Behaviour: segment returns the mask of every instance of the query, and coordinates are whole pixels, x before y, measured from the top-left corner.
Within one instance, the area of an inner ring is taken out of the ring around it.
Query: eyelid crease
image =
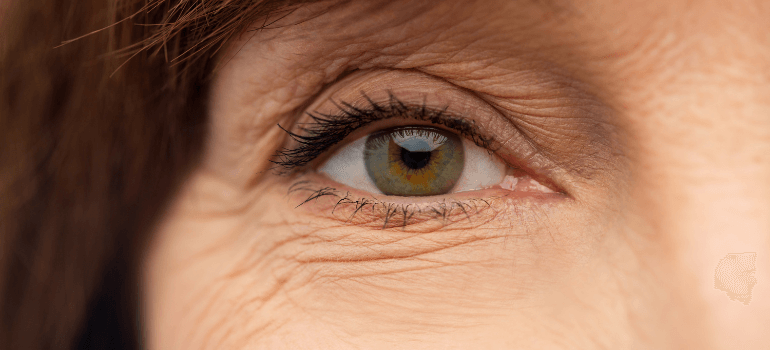
[[[421,121],[427,121],[437,125],[442,125],[455,131],[468,138],[481,147],[489,149],[493,141],[491,137],[483,136],[473,121],[454,116],[447,112],[448,107],[441,109],[428,108],[425,104],[419,106],[407,104],[401,101],[393,94],[389,92],[389,100],[385,103],[378,103],[368,97],[365,93],[361,92],[368,104],[368,107],[357,107],[344,101],[332,101],[339,111],[335,114],[314,112],[305,113],[313,120],[308,126],[298,126],[300,133],[296,133],[278,125],[297,145],[292,148],[285,148],[278,151],[270,161],[277,166],[278,175],[288,175],[305,166],[358,129],[377,121],[395,118],[410,119]]]

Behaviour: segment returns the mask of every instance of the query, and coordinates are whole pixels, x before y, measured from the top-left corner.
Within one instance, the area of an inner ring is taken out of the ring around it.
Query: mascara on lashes
[[[296,142],[297,146],[280,150],[275,154],[271,162],[277,165],[278,174],[288,175],[303,167],[314,160],[333,146],[343,140],[357,129],[377,121],[394,118],[411,119],[430,122],[437,125],[443,125],[458,132],[471,140],[480,147],[487,148],[491,145],[492,139],[481,135],[473,121],[453,116],[446,112],[446,108],[438,110],[430,108],[423,104],[418,106],[406,104],[391,94],[389,100],[383,103],[377,103],[364,94],[368,103],[367,107],[356,107],[349,103],[342,101],[334,104],[340,111],[335,114],[329,114],[314,112],[307,112],[312,122],[298,128],[300,132],[296,133],[278,125],[283,130]]]

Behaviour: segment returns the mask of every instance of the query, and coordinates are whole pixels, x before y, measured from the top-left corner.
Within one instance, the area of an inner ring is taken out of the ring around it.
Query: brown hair
[[[193,168],[205,142],[207,77],[212,73],[219,47],[256,24],[266,25],[306,0],[13,0],[2,19],[0,50],[0,270],[0,342],[4,349],[131,349],[139,347],[137,268],[147,235],[186,174]]]

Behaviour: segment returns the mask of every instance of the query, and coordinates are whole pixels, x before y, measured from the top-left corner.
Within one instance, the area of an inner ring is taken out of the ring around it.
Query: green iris
[[[402,196],[427,196],[445,194],[453,188],[461,175],[464,167],[464,153],[461,139],[453,133],[433,127],[410,126],[390,129],[372,134],[367,138],[364,153],[364,161],[369,175],[378,189],[387,195]]]

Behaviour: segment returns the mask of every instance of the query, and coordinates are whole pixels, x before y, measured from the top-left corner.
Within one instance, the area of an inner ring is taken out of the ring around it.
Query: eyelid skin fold
[[[334,104],[340,110],[335,114],[324,114],[317,112],[307,112],[308,117],[313,121],[308,124],[298,126],[299,132],[294,132],[284,129],[296,144],[293,148],[284,149],[278,152],[273,161],[279,168],[279,172],[285,174],[307,165],[330,148],[338,143],[357,130],[375,122],[390,119],[400,119],[429,122],[433,125],[442,125],[470,139],[480,147],[489,148],[493,142],[492,138],[482,135],[473,121],[452,115],[444,109],[438,109],[430,108],[425,105],[420,106],[408,105],[389,92],[388,102],[382,103],[376,102],[362,92],[363,97],[368,105],[364,107],[358,107],[344,101]]]
[[[563,116],[569,106],[556,110],[560,115],[548,116],[550,109],[538,109],[544,102],[537,99],[521,100],[522,105],[530,104],[539,113],[530,118],[522,115],[521,123],[477,95],[438,78],[415,71],[385,70],[357,71],[334,83],[306,108],[306,114],[296,120],[292,127],[280,125],[291,138],[273,159],[277,172],[290,180],[288,193],[294,206],[308,208],[313,211],[328,211],[325,217],[375,228],[412,227],[434,219],[442,223],[463,221],[474,222],[504,208],[518,212],[525,207],[535,208],[575,197],[571,193],[576,175],[553,156],[562,150],[566,156],[580,145],[575,138],[557,138],[563,128],[570,128],[569,123],[579,122]],[[453,131],[499,157],[522,176],[514,181],[506,181],[500,187],[428,198],[396,197],[366,193],[339,184],[314,171],[321,161],[346,144],[383,128],[410,125],[431,125]],[[538,144],[532,134],[554,137],[548,145]],[[550,133],[551,124],[560,121],[566,124],[557,124],[560,131]]]
[[[473,94],[437,78],[413,71],[362,71],[350,75],[322,94],[306,110],[311,111],[298,120],[289,133],[292,140],[272,158],[279,174],[289,174],[303,167],[346,137],[376,121],[399,119],[426,122],[452,130],[473,141],[476,145],[494,152],[510,165],[527,171],[541,182],[551,182],[558,188],[562,189],[552,174],[565,171],[558,168],[556,163],[541,154],[540,149],[523,135],[521,131],[496,109]]]

